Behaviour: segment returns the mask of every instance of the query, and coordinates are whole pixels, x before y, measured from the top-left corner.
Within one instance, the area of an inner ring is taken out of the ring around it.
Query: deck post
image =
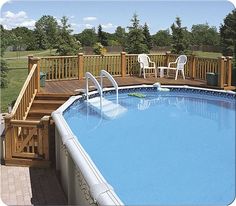
[[[227,82],[228,86],[231,86],[232,76],[232,57],[230,56],[228,56],[226,57],[227,61],[226,65],[228,72],[227,70],[228,75],[227,78]]]
[[[28,74],[29,74],[32,67],[33,66],[31,60],[33,57],[34,56],[30,54],[29,56],[28,54]]]
[[[224,63],[225,57],[223,56],[219,57],[218,58],[218,66],[219,70],[218,71],[219,75],[218,76],[218,85],[220,88],[224,88],[224,74],[225,76],[224,69]]]
[[[78,56],[78,78],[80,81],[83,77],[83,72],[84,62],[84,58],[83,53],[79,53]]]
[[[170,52],[166,52],[166,56],[165,61],[166,66],[168,66],[170,54]]]
[[[121,52],[121,76],[124,77],[126,76],[126,52]]]
[[[195,65],[196,61],[195,55],[192,54],[190,57],[190,78],[194,80],[195,78],[196,73],[196,69]]]
[[[13,129],[10,123],[10,122],[12,118],[12,116],[10,114],[5,116],[5,129],[6,127],[5,136],[5,160],[9,160],[12,159],[12,129]]]
[[[35,57],[31,59],[32,66],[35,64],[37,64],[36,74],[35,79],[35,86],[38,92],[40,91],[40,66],[39,62],[40,58],[36,57]]]
[[[45,116],[41,118],[42,130],[42,134],[41,132],[43,145],[42,151],[43,149],[44,158],[45,160],[49,160],[49,128],[50,116]]]

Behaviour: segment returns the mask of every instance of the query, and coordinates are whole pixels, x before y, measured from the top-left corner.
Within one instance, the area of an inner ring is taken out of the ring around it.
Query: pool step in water
[[[96,97],[88,100],[88,105],[97,112],[100,113],[101,113],[102,116],[107,119],[113,119],[117,117],[127,111],[127,109],[119,104],[113,102],[104,98],[102,98],[102,106],[101,108],[100,101],[100,97]]]

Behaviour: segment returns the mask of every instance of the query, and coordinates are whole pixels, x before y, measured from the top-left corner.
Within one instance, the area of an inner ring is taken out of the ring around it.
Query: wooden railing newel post
[[[43,149],[42,147],[43,151],[44,157],[45,160],[49,160],[49,130],[50,116],[45,116],[41,118],[42,130],[42,135]]]
[[[224,74],[225,76],[224,69],[224,63],[225,57],[223,56],[219,57],[218,58],[218,65],[219,69],[218,74],[218,85],[221,89],[224,88]]]
[[[121,76],[124,77],[126,76],[126,52],[121,52]]]
[[[28,55],[28,74],[29,74],[32,67],[33,66],[32,61],[33,55],[29,54],[31,55]]]
[[[83,79],[83,72],[84,62],[84,58],[83,53],[79,53],[78,56],[78,78],[79,80]]]
[[[228,71],[228,75],[227,82],[228,86],[230,87],[232,82],[231,83],[232,79],[232,57],[231,56],[227,56],[226,59],[227,61],[226,66],[228,70],[227,73]]]
[[[37,64],[36,74],[35,79],[35,83],[36,85],[35,86],[38,92],[40,91],[40,62],[39,64],[40,58],[36,57],[35,57],[31,59],[32,65]]]
[[[5,160],[9,160],[12,159],[12,134],[13,126],[12,128],[10,121],[11,123],[12,116],[10,114],[5,116],[5,126],[6,130],[5,135]]]

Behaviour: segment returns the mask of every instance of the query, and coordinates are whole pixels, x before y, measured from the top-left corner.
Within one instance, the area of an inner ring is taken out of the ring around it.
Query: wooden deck
[[[145,79],[140,77],[134,76],[130,76],[126,77],[114,77],[117,82],[119,86],[124,86],[137,85],[144,84],[151,85],[157,82],[159,82],[163,85],[184,85],[200,87],[208,87],[210,86],[207,86],[205,81],[186,79],[178,78],[180,79],[175,80],[171,77],[167,78],[156,78],[151,76]],[[79,80],[75,79],[73,80],[63,80],[47,81],[44,87],[40,89],[40,93],[44,94],[48,94],[63,93],[69,95],[73,95],[77,94],[76,89],[84,89],[85,87],[85,80]],[[108,87],[112,86],[110,82],[105,78],[104,79],[104,87]],[[93,86],[94,85],[90,82],[89,81],[89,85]],[[99,77],[97,81],[100,81]],[[215,87],[210,87],[212,88],[217,88]]]

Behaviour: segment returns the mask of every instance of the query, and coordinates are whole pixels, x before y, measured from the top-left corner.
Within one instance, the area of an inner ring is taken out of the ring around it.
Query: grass
[[[11,51],[5,52],[3,58],[18,58],[16,59],[23,58],[27,58],[27,56],[33,54],[31,55],[38,56],[42,56],[55,55],[56,51],[57,50],[53,49],[50,54],[50,50],[43,50],[27,51]]]
[[[222,53],[212,52],[205,52],[199,51],[195,51],[192,53],[199,57],[213,58],[217,58],[222,56]]]
[[[7,59],[5,60],[7,63],[9,70],[16,69],[20,69],[27,68],[28,66],[28,61],[25,57],[25,59]]]
[[[28,70],[26,68],[24,69],[15,69],[9,70],[8,75],[8,87],[6,88],[1,89],[1,112],[7,112],[8,105],[12,103],[11,102],[15,100],[19,94],[20,91],[26,79]]]

